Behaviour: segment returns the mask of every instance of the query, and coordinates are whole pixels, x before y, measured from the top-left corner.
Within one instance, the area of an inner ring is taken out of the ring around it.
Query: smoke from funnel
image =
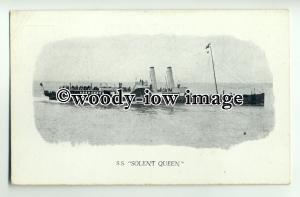
[[[152,91],[155,92],[157,91],[157,84],[155,72],[154,67],[150,67],[150,78],[152,87]]]

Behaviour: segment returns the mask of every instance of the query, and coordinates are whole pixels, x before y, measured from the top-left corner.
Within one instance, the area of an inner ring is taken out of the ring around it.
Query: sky
[[[79,37],[51,42],[43,46],[36,61],[34,79],[37,81],[87,81],[110,82],[132,82],[141,78],[149,81],[149,67],[154,66],[158,82],[165,82],[166,67],[172,66],[175,83],[193,83],[197,82],[206,83],[213,83],[213,71],[210,53],[205,50],[205,46],[209,43],[211,43],[215,65],[217,82],[224,83],[272,83],[272,75],[265,54],[260,48],[250,41],[243,41],[230,36],[217,36],[209,37],[170,35],[157,34],[159,35],[125,35],[98,37]]]

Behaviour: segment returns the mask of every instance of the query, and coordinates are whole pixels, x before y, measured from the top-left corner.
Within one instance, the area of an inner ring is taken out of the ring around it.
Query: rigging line
[[[213,67],[214,78],[215,84],[216,93],[218,94],[217,80],[216,79],[215,66],[213,56],[212,49],[211,45],[209,46],[210,50],[211,54],[210,52]]]
[[[223,71],[225,70],[228,72],[225,74],[232,76],[230,77],[241,83],[243,82],[244,84],[245,80],[245,79],[239,77],[233,74],[231,70],[225,66],[226,67],[220,67],[216,65],[215,64],[213,57],[212,48],[211,43],[209,43],[206,48],[206,49],[209,48],[210,50],[213,67],[214,76],[216,88],[216,92],[217,90],[217,86],[215,67],[222,69],[223,69]],[[249,81],[245,81],[248,82],[249,84]],[[223,74],[222,72],[220,73]]]
[[[226,70],[228,72],[227,74],[231,76],[233,78],[239,82],[245,82],[245,80],[245,78],[243,78],[238,75],[235,74],[240,72],[233,73],[232,69],[228,68],[230,67],[224,66],[218,66],[218,64],[216,64],[216,68],[217,66],[218,68]],[[246,81],[246,82],[250,82],[248,81]]]
[[[232,70],[225,66],[215,66],[218,68],[223,71],[226,71],[226,75],[230,75],[231,78],[233,78],[238,82],[242,82],[244,83],[245,81],[246,80],[238,76],[233,73],[232,74]],[[246,82],[248,82],[247,80]]]
[[[218,64],[214,65],[216,66],[215,69],[218,70],[219,70],[218,75],[225,76],[229,77],[227,76],[230,75],[228,76],[232,78],[237,82],[241,83],[243,82],[244,84],[245,80],[233,74],[231,70],[225,66],[226,67],[220,66]],[[212,79],[211,78],[207,76],[206,78],[208,79]]]
[[[233,73],[232,72],[229,68],[225,67],[223,68],[227,71],[228,71],[227,75],[228,75],[234,79],[238,82],[242,83],[246,83],[244,82],[248,83],[250,81],[248,81],[244,78],[242,78],[238,76]]]

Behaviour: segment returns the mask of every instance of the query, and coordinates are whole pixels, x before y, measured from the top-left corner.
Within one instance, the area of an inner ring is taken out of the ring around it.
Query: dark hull
[[[265,94],[263,93],[259,94],[249,94],[251,95],[244,94],[243,97],[243,105],[246,106],[264,106],[264,100]]]
[[[49,98],[49,100],[57,100],[56,96],[56,92],[55,91],[51,91],[45,90],[44,93],[45,96]]]
[[[57,100],[56,96],[56,92],[54,91],[52,91],[44,90],[44,95],[50,99],[48,100]],[[70,93],[73,94],[80,94],[84,92],[87,94],[92,94],[98,91],[88,90],[71,90]],[[102,91],[102,94],[110,94],[111,96],[111,91],[104,91],[106,90]],[[69,100],[72,102],[72,99]]]
[[[259,94],[244,94],[243,97],[244,98],[243,102],[243,106],[264,106],[264,100],[265,94],[263,93]],[[45,90],[43,94],[49,98],[49,100],[57,100],[56,97],[56,92],[54,91],[49,91]],[[183,96],[179,96],[176,102],[177,103],[185,103],[185,97]]]

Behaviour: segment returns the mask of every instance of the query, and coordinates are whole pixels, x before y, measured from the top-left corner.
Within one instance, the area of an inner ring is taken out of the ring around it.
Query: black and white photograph
[[[37,129],[44,140],[49,143],[69,142],[75,146],[84,143],[95,145],[118,145],[122,144],[188,146],[198,148],[226,148],[250,140],[254,140],[266,137],[272,131],[274,124],[274,114],[272,80],[272,75],[264,51],[253,43],[226,36],[205,37],[187,36],[161,35],[150,36],[144,35],[123,35],[119,36],[92,38],[76,38],[57,41],[46,44],[42,49],[35,65],[33,88],[35,119]],[[68,104],[57,102],[56,93],[60,87],[65,87],[74,94],[100,92],[98,93],[115,94],[119,88],[124,93],[131,93],[135,95],[135,100],[139,98],[144,99],[146,89],[158,94],[171,93],[180,94],[173,106],[159,105],[145,105],[141,103],[132,103],[130,108],[125,111],[123,106],[104,105],[92,105],[76,106],[72,101]],[[219,106],[207,105],[206,97],[192,97],[200,93],[209,95],[214,94],[242,94],[244,104],[231,106],[232,102],[228,102],[230,109],[226,110]],[[188,93],[191,97],[191,103],[185,104],[185,97]],[[190,89],[190,93],[185,92]]]
[[[11,56],[11,107],[12,183],[19,185],[110,185],[153,184],[158,185],[191,184],[288,184],[290,180],[289,157],[289,107],[289,70],[289,19],[287,10],[205,10],[183,10],[95,11],[11,11],[10,22]]]

